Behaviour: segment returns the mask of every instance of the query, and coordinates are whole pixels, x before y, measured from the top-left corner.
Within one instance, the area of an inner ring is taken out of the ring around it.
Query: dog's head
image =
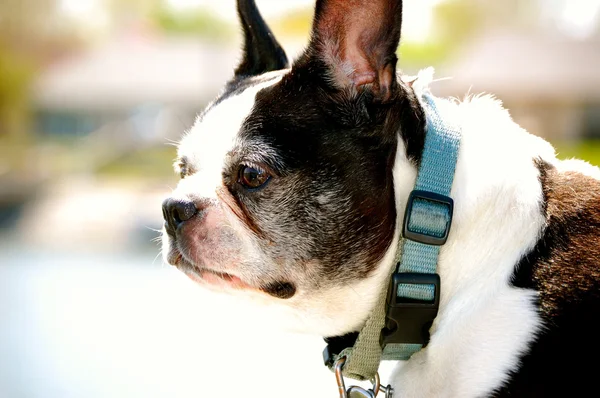
[[[238,6],[245,37],[243,59],[222,93],[202,114],[180,143],[176,167],[182,178],[177,188],[163,206],[165,221],[163,248],[166,260],[203,285],[229,291],[240,291],[281,303],[296,310],[319,333],[330,335],[352,331],[361,325],[372,306],[392,262],[397,218],[393,174],[398,147],[405,162],[416,162],[423,137],[422,115],[410,88],[396,78],[396,51],[400,36],[402,5],[401,0],[317,0],[311,40],[304,54],[289,68],[285,54],[258,13],[253,1],[238,0]]]

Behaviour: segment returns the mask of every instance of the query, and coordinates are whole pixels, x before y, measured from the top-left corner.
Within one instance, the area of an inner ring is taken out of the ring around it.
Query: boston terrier
[[[400,240],[402,219],[421,164],[427,126],[423,94],[430,91],[431,73],[421,73],[416,79],[400,76],[397,65],[402,16],[402,0],[317,0],[309,45],[291,65],[251,0],[238,0],[238,10],[244,35],[243,56],[231,79],[181,140],[175,166],[182,179],[164,204],[163,252],[166,260],[202,286],[248,297],[260,304],[284,308],[298,328],[330,339],[359,332],[389,282]],[[472,95],[462,101],[447,100],[452,113],[459,122],[461,141],[450,198],[454,199],[454,216],[447,242],[440,248],[437,269],[441,282],[438,313],[429,331],[429,343],[395,371],[391,381],[395,397],[567,397],[599,395],[596,361],[600,353],[600,170],[580,160],[557,160],[553,146],[516,125],[498,100],[489,95]]]

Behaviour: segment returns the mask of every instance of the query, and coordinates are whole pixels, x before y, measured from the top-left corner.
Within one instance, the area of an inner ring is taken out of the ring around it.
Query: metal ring
[[[380,381],[380,377],[378,373],[377,371],[373,380],[371,380],[373,387],[374,396],[375,398],[378,394],[380,390],[381,386]]]
[[[380,386],[380,391],[383,393],[385,393],[385,398],[392,398],[393,396],[394,391],[390,384],[385,387],[384,386]]]
[[[338,386],[338,390],[340,395],[340,398],[348,398],[342,373],[342,369],[346,361],[346,357],[342,356],[336,360],[335,365],[334,365],[336,381]]]

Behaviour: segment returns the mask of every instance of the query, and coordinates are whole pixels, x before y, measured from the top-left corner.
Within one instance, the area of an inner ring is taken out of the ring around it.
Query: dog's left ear
[[[375,100],[385,103],[392,98],[398,88],[396,77],[396,65],[397,61],[396,50],[399,44],[402,19],[402,0],[317,0],[310,44],[303,58],[299,62],[315,62],[324,63],[327,70],[326,75],[327,80],[339,89],[352,88],[371,91]]]
[[[241,62],[235,71],[235,77],[246,77],[258,75],[267,72],[287,68],[288,62],[285,52],[277,41],[260,14],[257,8],[254,0],[237,0],[237,8],[238,14],[243,30],[244,38],[243,57]]]

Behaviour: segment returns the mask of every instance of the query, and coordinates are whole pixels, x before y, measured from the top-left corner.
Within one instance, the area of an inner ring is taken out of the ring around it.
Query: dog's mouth
[[[239,277],[226,272],[218,271],[199,266],[189,261],[178,251],[172,251],[168,257],[168,262],[175,266],[187,275],[191,279],[196,282],[210,287],[221,288],[227,288],[253,290],[257,290],[258,289],[245,282]]]
[[[172,250],[168,257],[168,262],[176,267],[187,275],[192,280],[200,284],[220,291],[224,289],[246,290],[264,293],[276,298],[283,299],[288,299],[294,296],[297,290],[295,284],[285,281],[279,281],[267,283],[261,286],[254,286],[246,282],[237,276],[226,272],[213,270],[208,268],[197,265],[187,260],[183,254],[176,250]]]

